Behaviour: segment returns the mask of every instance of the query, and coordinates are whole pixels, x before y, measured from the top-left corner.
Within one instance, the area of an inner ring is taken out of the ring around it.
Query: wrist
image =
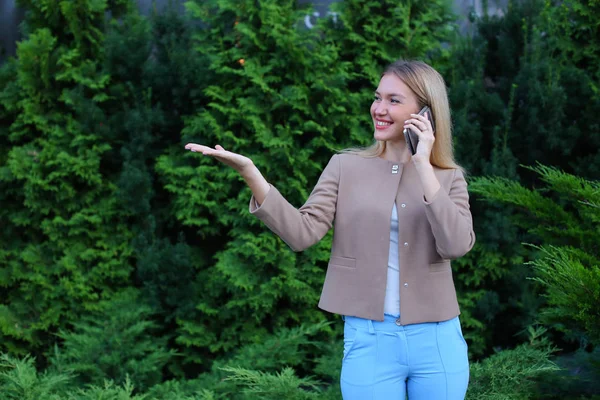
[[[412,158],[413,163],[417,169],[432,169],[433,167],[428,157],[422,156],[424,155],[415,154]]]
[[[256,167],[252,161],[251,161],[238,170],[238,172],[242,177],[243,179],[247,180],[256,177],[259,172],[258,168]]]

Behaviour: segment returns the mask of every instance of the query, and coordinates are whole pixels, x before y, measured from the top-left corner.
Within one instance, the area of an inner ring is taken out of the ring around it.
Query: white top
[[[390,240],[387,277],[386,292],[384,304],[384,314],[391,315],[397,317],[400,315],[400,279],[399,275],[398,234],[398,217],[396,204],[394,203],[392,212],[390,232]]]

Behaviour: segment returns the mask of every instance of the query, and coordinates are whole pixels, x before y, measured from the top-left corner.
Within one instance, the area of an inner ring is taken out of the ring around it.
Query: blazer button
[[[404,242],[404,246],[407,247],[408,246],[408,242]]]
[[[406,204],[402,203],[401,206],[403,208],[407,207],[406,206]]]
[[[404,287],[408,287],[408,283],[405,282],[404,285]]]

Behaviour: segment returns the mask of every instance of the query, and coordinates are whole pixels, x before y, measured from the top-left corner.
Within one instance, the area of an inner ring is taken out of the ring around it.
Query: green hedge
[[[449,1],[345,0],[334,5],[338,20],[323,19],[310,31],[300,23],[308,11],[292,1],[188,1],[184,17],[173,10],[146,18],[138,15],[132,1],[19,1],[27,13],[16,57],[0,67],[0,351],[7,353],[4,373],[11,374],[17,364],[54,388],[46,393],[90,399],[104,391],[119,398],[144,392],[157,398],[179,392],[182,398],[262,398],[277,394],[241,393],[238,384],[252,391],[265,385],[302,396],[338,397],[341,322],[316,308],[332,236],[303,253],[294,253],[246,211],[250,192],[233,172],[212,161],[183,151],[183,144],[192,141],[221,146],[250,156],[265,175],[295,206],[303,203],[331,154],[349,145],[368,145],[372,139],[368,106],[381,69],[399,57],[423,59],[438,68],[447,79],[452,107],[457,158],[471,176],[496,175],[531,187],[540,186],[540,176],[518,165],[534,165],[537,161],[589,179],[598,179],[599,96],[598,7],[597,2],[529,0],[510,4],[504,16],[478,18],[470,35],[458,36]],[[516,362],[528,327],[537,323],[546,288],[527,278],[536,274],[528,261],[539,260],[539,251],[520,243],[547,244],[549,239],[513,222],[516,210],[473,196],[471,201],[478,241],[473,251],[453,264],[465,334],[473,361],[494,354],[497,349],[518,348],[505,357]],[[548,335],[567,353],[578,350],[578,342],[551,324]],[[545,363],[550,353],[532,353]],[[533,379],[539,371],[534,368],[522,379]],[[472,390],[489,390],[488,384],[474,385]],[[503,396],[501,388],[489,395]],[[137,389],[128,388],[128,376]]]

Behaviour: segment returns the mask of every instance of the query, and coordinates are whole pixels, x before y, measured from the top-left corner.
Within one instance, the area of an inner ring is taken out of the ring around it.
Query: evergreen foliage
[[[172,9],[164,14],[145,19],[135,14],[128,15],[119,22],[112,23],[106,37],[106,67],[111,76],[111,100],[104,103],[100,111],[106,130],[119,144],[107,159],[107,167],[114,171],[113,178],[118,188],[115,195],[128,214],[128,225],[132,235],[132,265],[134,269],[132,284],[140,287],[147,304],[152,308],[153,318],[160,328],[154,332],[159,337],[169,337],[171,349],[177,347],[172,342],[176,335],[177,319],[193,313],[197,294],[201,289],[196,285],[197,268],[202,268],[208,260],[204,253],[211,250],[185,242],[185,231],[172,215],[171,199],[163,187],[168,184],[157,173],[155,166],[157,157],[180,140],[180,132],[183,127],[182,116],[189,114],[204,102],[200,88],[207,86],[208,78],[202,57],[191,55],[192,26]],[[181,374],[181,358],[174,358],[169,364],[170,373]]]
[[[203,1],[186,3],[189,12],[207,27],[196,34],[196,51],[208,58],[212,84],[206,88],[207,106],[194,116],[187,119],[183,134],[184,142],[218,143],[227,149],[245,154],[253,160],[270,182],[276,185],[291,203],[299,206],[305,200],[327,161],[335,150],[357,143],[367,144],[372,140],[368,120],[368,105],[377,77],[373,72],[374,65],[362,66],[343,59],[341,51],[350,46],[336,41],[349,29],[362,30],[361,20],[352,19],[352,12],[359,2],[342,3],[338,19],[344,27],[327,20],[316,30],[298,29],[304,11],[297,10],[293,1],[262,1],[259,8],[254,1]],[[246,211],[250,194],[235,172],[193,154],[182,156],[177,149],[159,158],[157,168],[173,198],[173,213],[184,225],[194,227],[204,242],[201,248],[213,250],[206,257],[214,257],[214,268],[203,269],[198,276],[200,285],[196,312],[178,320],[180,327],[177,342],[189,348],[185,353],[195,362],[204,362],[195,349],[206,349],[213,353],[227,352],[240,344],[253,342],[267,333],[292,324],[323,321],[327,316],[315,310],[331,243],[331,235],[303,254],[295,254]],[[418,7],[411,14],[416,24],[431,20],[433,10]],[[373,54],[370,34],[352,45],[352,52],[359,48],[367,54]],[[370,17],[391,19],[387,8],[373,7],[373,1],[361,3],[371,7]],[[434,28],[432,36],[420,37],[433,47],[445,25]],[[375,57],[379,71],[390,59]],[[399,21],[407,14],[397,13],[392,15]],[[390,38],[386,43],[390,48],[398,39]],[[404,51],[399,46],[395,58]]]
[[[207,108],[187,120],[183,133],[185,141],[221,144],[226,148],[249,155],[271,181],[279,183],[291,200],[306,197],[310,178],[313,182],[323,162],[323,156],[314,157],[318,148],[310,142],[326,143],[337,118],[325,118],[327,111],[342,94],[342,79],[330,75],[335,50],[310,51],[315,46],[314,33],[298,30],[295,23],[301,18],[291,2],[266,1],[259,7],[249,2],[215,2],[187,3],[192,16],[200,18],[208,28],[197,33],[197,51],[209,56],[213,84],[204,89],[209,98]],[[264,334],[293,321],[317,321],[324,318],[313,310],[318,297],[315,289],[322,277],[322,270],[314,264],[325,259],[325,246],[299,257],[304,260],[297,266],[297,257],[280,241],[263,229],[257,229],[258,222],[246,212],[249,194],[234,172],[210,162],[182,155],[179,147],[171,153],[159,158],[157,169],[168,182],[165,188],[173,194],[173,213],[184,225],[194,227],[202,240],[202,248],[213,250],[206,256],[215,260],[213,268],[204,269],[197,275],[201,286],[197,293],[197,311],[179,320],[180,328],[178,343],[217,352],[228,351],[241,343],[255,341]]]
[[[540,165],[529,169],[539,174],[546,187],[535,190],[527,189],[515,182],[501,178],[478,178],[473,181],[471,190],[490,199],[517,206],[525,211],[516,217],[516,222],[533,234],[545,245],[537,246],[538,256],[529,263],[536,272],[534,279],[546,289],[545,295],[548,300],[547,308],[540,315],[546,323],[555,324],[560,323],[560,328],[572,332],[582,332],[589,341],[597,346],[600,342],[600,311],[598,307],[600,300],[600,256],[597,245],[599,239],[598,222],[600,222],[600,186],[598,181],[589,181],[553,168]]]
[[[21,359],[14,358],[2,353],[0,357],[0,391],[3,400],[146,400],[146,395],[133,395],[134,387],[130,380],[126,379],[122,387],[116,386],[108,380],[99,386],[90,386],[84,389],[72,389],[66,386],[71,383],[72,375],[60,373],[54,370],[49,370],[41,374],[37,372],[32,358],[28,357]]]
[[[22,5],[30,12],[27,28],[30,32],[28,38],[18,44],[14,78],[2,93],[3,119],[12,121],[4,139],[10,146],[0,170],[0,184],[5,202],[0,213],[3,223],[2,278],[3,296],[0,308],[0,327],[2,347],[18,355],[47,344],[47,335],[66,320],[72,320],[85,309],[93,309],[98,299],[111,296],[115,289],[126,282],[131,270],[127,262],[131,252],[128,242],[130,235],[113,194],[116,188],[101,171],[101,158],[110,148],[98,131],[85,129],[81,121],[86,101],[101,102],[106,96],[104,92],[109,78],[102,70],[98,55],[103,53],[102,43],[104,14],[109,10],[104,2],[84,1],[75,3],[64,1],[56,8],[52,2],[23,1]],[[115,10],[127,2],[115,1]]]
[[[597,400],[600,392],[600,369],[598,360],[600,360],[600,347],[596,347],[592,352],[585,349],[580,349],[573,353],[560,356],[554,359],[560,370],[540,376],[539,388],[540,397],[551,400],[557,400],[589,398]]]
[[[69,382],[70,376],[65,374],[41,373],[37,373],[34,363],[35,360],[29,357],[21,359],[14,358],[6,354],[1,354],[0,359],[0,393],[2,393],[2,398],[8,400],[18,400],[59,399],[57,394],[65,389],[65,384]]]
[[[593,395],[597,378],[598,304],[597,206],[599,99],[598,2],[529,0],[510,3],[503,17],[482,16],[471,35],[453,40],[455,27],[447,0],[407,1],[344,0],[333,5],[338,17],[323,20],[311,31],[299,23],[309,10],[290,0],[189,0],[184,18],[173,11],[141,18],[131,0],[81,1],[21,0],[26,17],[17,56],[0,67],[0,341],[0,394],[17,399],[202,399],[339,398],[342,322],[316,309],[332,236],[303,253],[294,253],[246,211],[250,193],[235,173],[210,160],[182,152],[183,144],[192,140],[247,154],[293,204],[302,205],[330,156],[341,148],[372,143],[368,105],[383,66],[400,57],[425,59],[439,69],[449,84],[454,121],[457,159],[473,176],[488,175],[500,178],[472,179],[472,207],[478,241],[472,253],[453,263],[466,339],[473,357],[503,349],[480,363],[473,363],[469,398],[574,398]],[[580,351],[553,330],[549,333],[565,348],[556,361],[564,370],[554,371],[549,348],[525,338],[526,327],[541,320],[582,343]],[[481,201],[481,195],[528,209],[526,216],[502,204]],[[561,381],[561,391],[551,392],[544,384]],[[518,168],[519,164],[534,165],[537,160],[552,167]]]
[[[419,58],[437,59],[443,54],[444,43],[452,37],[456,29],[455,18],[452,12],[452,3],[446,1],[406,2],[363,0],[348,0],[331,5],[338,15],[336,20],[327,32],[327,37],[340,47],[342,60],[354,64],[352,90],[372,90],[373,81],[377,81],[383,68],[400,57],[408,59]]]
[[[524,400],[534,398],[537,393],[535,380],[545,373],[558,370],[557,366],[549,360],[552,350],[546,339],[539,337],[545,333],[543,329],[538,331],[530,330],[531,338],[530,343],[521,344],[515,349],[502,351],[487,358],[481,362],[471,365],[469,387],[466,399],[483,400]]]
[[[535,246],[537,257],[527,264],[533,269],[533,279],[543,287],[547,304],[538,315],[539,320],[564,333],[580,347],[576,353],[578,362],[574,365],[568,361],[574,356],[567,351],[557,359],[568,371],[568,378],[564,373],[552,374],[544,380],[555,386],[558,380],[571,390],[561,391],[557,398],[567,398],[569,394],[580,393],[585,396],[594,393],[595,384],[600,376],[600,367],[598,353],[600,334],[600,314],[598,310],[600,299],[600,261],[597,245],[598,241],[599,201],[598,181],[590,181],[547,166],[539,165],[528,169],[540,175],[544,187],[530,190],[513,181],[502,178],[476,178],[471,185],[471,190],[487,199],[518,207],[520,212],[514,216],[515,223],[529,231],[540,245]],[[542,382],[541,388],[552,396],[558,395],[555,389],[548,388]]]
[[[62,350],[58,350],[52,360],[55,368],[76,374],[81,383],[101,384],[107,380],[124,385],[129,377],[139,389],[146,389],[162,381],[162,370],[175,352],[166,350],[166,338],[155,337],[156,324],[150,320],[152,310],[141,301],[138,293],[130,291],[119,294],[109,301],[104,301],[101,305],[101,310],[86,316],[80,321],[74,323],[72,330],[59,332],[59,336],[63,341]]]
[[[278,399],[339,399],[339,375],[334,383],[324,379],[318,366],[314,371],[317,375],[299,377],[296,371],[290,367],[267,368],[272,372],[260,371],[252,367],[252,361],[242,356],[249,353],[243,350],[228,365],[220,367],[208,376],[186,381],[171,381],[155,386],[147,392],[135,394],[134,383],[127,378],[122,386],[116,386],[110,381],[97,385],[88,386],[84,389],[70,389],[55,383],[49,386],[53,390],[51,395],[43,395],[34,398],[41,400],[72,399],[108,399],[165,400]],[[531,331],[531,341],[515,349],[501,352],[480,363],[471,364],[471,386],[468,393],[467,399],[525,399],[535,392],[534,379],[543,372],[556,370],[556,366],[547,359],[552,350],[542,337],[543,331]],[[272,347],[277,337],[288,337],[281,346],[290,345],[294,347],[311,341],[305,336],[318,331],[320,327],[315,326],[293,332],[281,332],[263,345],[249,345],[257,351],[262,350],[260,358],[269,359],[268,350]],[[26,371],[18,376],[14,384],[20,387],[26,386],[20,380],[37,376],[32,362],[27,360],[11,360],[11,363],[23,363],[26,367]],[[55,382],[68,381],[69,377],[62,374],[55,369],[51,369],[46,376],[46,381]],[[339,364],[342,348],[336,348],[335,355],[323,353],[325,357],[333,357]],[[9,385],[3,379],[0,383],[1,393]],[[39,385],[39,381],[33,381],[35,385]],[[248,367],[235,366],[244,364]]]
[[[440,67],[450,86],[449,92],[453,115],[457,158],[472,176],[493,175],[516,181],[527,187],[538,184],[538,177],[528,169],[519,169],[518,165],[534,165],[537,161],[586,178],[597,179],[599,169],[597,165],[600,144],[597,140],[598,123],[595,117],[600,111],[600,100],[593,88],[596,83],[593,70],[587,70],[562,55],[562,47],[571,41],[567,30],[559,28],[559,21],[549,17],[557,11],[555,2],[527,0],[510,3],[502,16],[485,15],[476,21],[474,31],[453,43],[449,57]],[[536,249],[521,247],[520,242],[534,242],[530,232],[513,224],[510,217],[513,211],[500,205],[481,202],[473,195],[471,202],[478,242],[471,252],[454,264],[458,269],[456,284],[471,355],[485,355],[491,347],[514,347],[516,334],[535,322],[537,310],[545,300],[538,295],[539,289],[533,281],[525,279],[531,273],[525,263],[535,257]],[[587,2],[563,2],[573,9],[591,10],[594,6]]]
[[[383,69],[399,58],[425,60],[435,64],[446,54],[445,45],[454,35],[456,29],[455,18],[451,10],[452,2],[441,0],[421,2],[417,1],[371,0],[345,0],[332,4],[331,8],[336,12],[336,19],[331,21],[323,27],[325,39],[339,50],[339,62],[350,64],[345,84],[347,96],[360,95],[353,103],[352,110],[356,118],[346,118],[344,127],[347,133],[342,139],[342,146],[370,145],[373,139],[365,133],[371,118],[364,108],[371,99]]]
[[[599,95],[600,69],[600,21],[597,17],[600,13],[600,4],[597,0],[583,1],[569,0],[565,1],[548,1],[545,10],[545,22],[548,27],[547,35],[552,40],[556,41],[555,45],[560,51],[560,55],[565,63],[574,63],[576,67],[588,73],[592,78],[590,83],[595,94]]]
[[[85,389],[80,389],[68,392],[60,399],[71,400],[148,400],[147,396],[134,394],[134,385],[128,380],[121,386],[117,386],[111,382],[108,381],[101,385],[91,385]]]
[[[283,369],[280,373],[272,374],[237,368],[224,368],[225,371],[232,374],[227,379],[236,383],[247,387],[244,392],[246,399],[282,399],[301,400],[318,399],[323,398],[318,388],[318,382],[308,378],[299,378],[294,375],[294,371],[290,368]]]

